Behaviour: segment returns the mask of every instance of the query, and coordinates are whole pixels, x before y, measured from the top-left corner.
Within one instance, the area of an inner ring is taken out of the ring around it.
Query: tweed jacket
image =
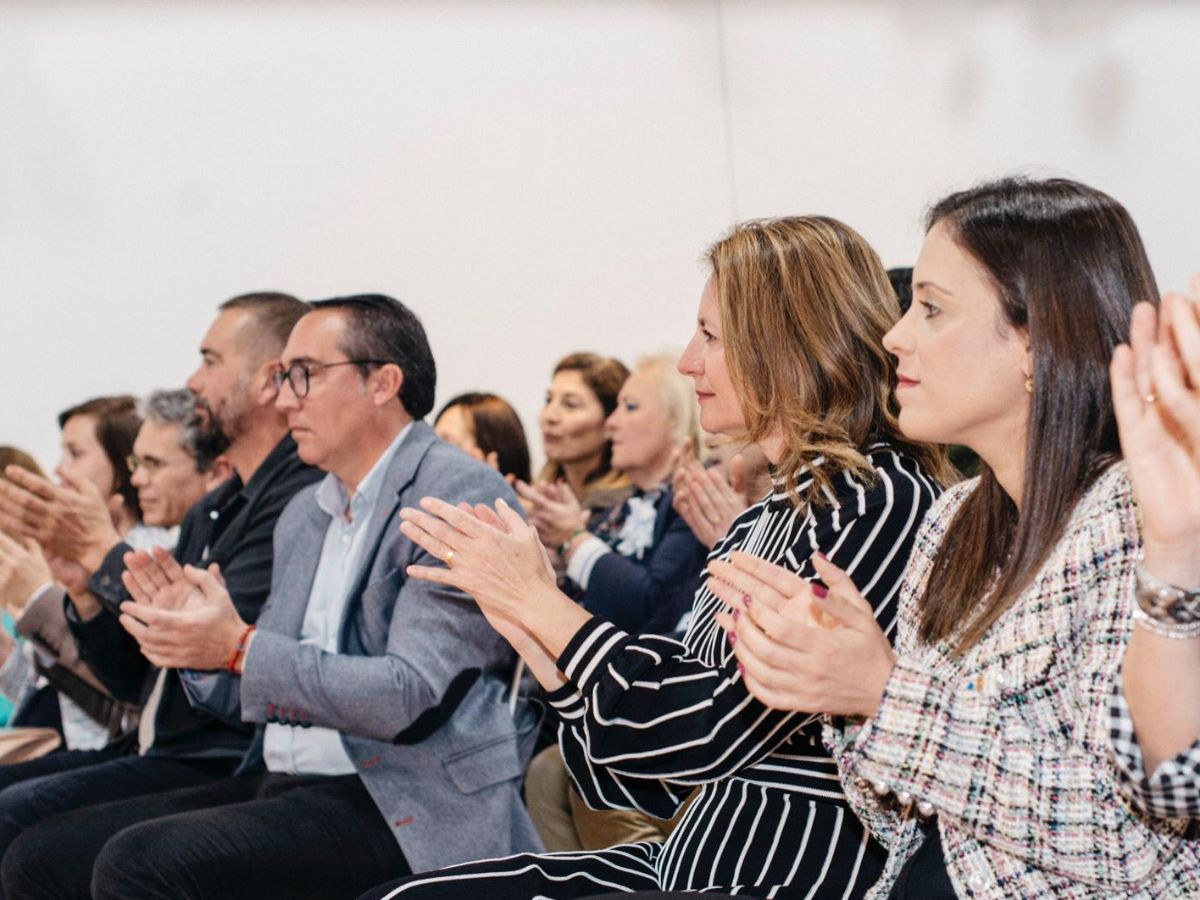
[[[211,673],[186,679],[191,700],[224,717],[239,715],[245,722],[328,727],[340,731],[342,744],[414,873],[485,857],[541,848],[520,798],[521,780],[539,719],[524,700],[510,713],[506,693],[515,658],[507,643],[492,629],[473,600],[459,590],[406,577],[406,566],[440,564],[400,533],[397,512],[429,495],[451,502],[490,503],[499,496],[518,509],[516,497],[496,472],[440,440],[425,422],[415,422],[392,459],[365,537],[366,546],[342,621],[337,654],[299,640],[330,517],[317,504],[315,485],[298,493],[277,522],[271,591],[261,613],[242,677]],[[263,729],[259,728],[247,762],[261,749]]]
[[[1200,843],[1184,839],[1182,823],[1150,823],[1121,799],[1109,753],[1109,698],[1131,628],[1134,566],[1140,545],[1135,504],[1123,462],[1104,471],[1083,497],[1041,570],[1012,606],[964,656],[951,658],[948,642],[926,645],[917,637],[918,606],[937,550],[959,506],[979,482],[970,480],[949,490],[932,509],[917,539],[901,591],[896,645],[897,661],[876,714],[859,727],[824,730],[852,806],[891,853],[884,874],[870,896],[885,897],[904,863],[923,840],[922,815],[936,814],[948,872],[959,897],[988,898],[1178,897],[1200,895]]]

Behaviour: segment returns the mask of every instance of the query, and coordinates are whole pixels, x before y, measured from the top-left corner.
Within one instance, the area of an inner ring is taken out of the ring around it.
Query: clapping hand
[[[732,523],[749,505],[745,496],[745,463],[740,454],[730,457],[727,474],[718,465],[705,469],[689,452],[679,451],[672,479],[673,493],[673,507],[686,522],[698,540],[710,549],[727,533]]]
[[[528,484],[519,480],[514,487],[525,505],[530,524],[535,528],[543,545],[551,549],[557,549],[579,530],[585,528],[590,514],[583,507],[565,482]]]
[[[14,536],[34,538],[49,553],[82,563],[91,571],[98,567],[106,552],[121,541],[114,527],[113,509],[95,486],[88,482],[63,476],[63,485],[56,485],[47,479],[11,464],[4,470],[9,480],[0,479],[0,529]]]
[[[19,618],[32,594],[41,586],[52,580],[50,569],[36,540],[29,537],[19,541],[0,531],[0,602],[13,618]]]
[[[126,554],[123,581],[133,600],[122,604],[120,620],[124,628],[136,638],[143,653],[154,665],[166,668],[186,668],[200,670],[215,670],[227,667],[247,627],[239,615],[225,586],[218,566],[214,563],[206,569],[179,565],[164,549],[156,548],[150,552],[142,551]]]
[[[869,716],[877,709],[896,658],[869,605],[846,574],[819,554],[813,557],[814,569],[828,587],[802,579],[785,568],[743,553],[733,553],[728,562],[714,561],[709,564],[709,588],[734,610],[716,617],[730,636],[748,691],[765,705],[778,709],[816,713]]]

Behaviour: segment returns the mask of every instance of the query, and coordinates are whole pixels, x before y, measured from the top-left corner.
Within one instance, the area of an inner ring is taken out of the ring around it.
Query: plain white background
[[[463,389],[492,389],[515,401],[539,454],[535,417],[550,367],[565,352],[589,348],[626,359],[687,341],[704,273],[698,259],[706,245],[739,218],[818,211],[847,220],[873,242],[888,265],[910,264],[919,246],[921,212],[937,196],[976,180],[1015,171],[1074,176],[1109,191],[1128,206],[1143,231],[1162,286],[1181,286],[1200,262],[1196,206],[1200,197],[1200,4],[1158,2],[864,2],[733,0],[434,2],[62,2],[6,0],[0,6],[0,386],[0,441],[30,448],[46,466],[57,460],[56,411],[93,395],[179,386],[195,364],[197,343],[220,300],[251,289],[280,289],[309,299],[361,291],[391,292],[424,319],[440,367],[439,401]]]

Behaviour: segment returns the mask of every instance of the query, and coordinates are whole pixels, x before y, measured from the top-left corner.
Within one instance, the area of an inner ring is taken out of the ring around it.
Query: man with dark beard
[[[84,660],[115,697],[144,705],[139,730],[123,746],[97,751],[67,752],[0,769],[0,855],[25,828],[53,814],[84,806],[201,784],[231,774],[248,746],[252,732],[199,712],[188,703],[177,671],[153,667],[118,621],[120,604],[130,598],[122,582],[128,546],[120,541],[100,497],[16,472],[16,481],[0,493],[0,522],[10,532],[34,536],[56,557],[70,597],[65,609]],[[276,520],[292,497],[322,474],[300,461],[283,415],[273,407],[277,391],[271,379],[293,324],[309,310],[307,304],[285,294],[261,293],[235,297],[222,305],[200,348],[202,362],[187,384],[198,397],[197,413],[209,441],[228,441],[225,453],[236,474],[193,506],[185,517],[174,554],[178,562],[206,566],[221,575],[243,620],[253,623],[269,591],[273,553],[272,537]],[[53,868],[55,859],[38,861]]]

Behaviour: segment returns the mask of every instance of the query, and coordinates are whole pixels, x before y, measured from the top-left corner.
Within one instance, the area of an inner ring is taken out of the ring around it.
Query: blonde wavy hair
[[[941,449],[909,441],[900,434],[893,391],[896,366],[881,341],[900,316],[899,304],[878,255],[856,231],[836,220],[822,215],[751,220],[736,226],[708,250],[719,306],[726,363],[743,409],[748,440],[759,441],[779,429],[784,450],[775,467],[797,501],[827,503],[833,477],[844,471],[869,480],[873,475],[863,451],[879,439],[904,448],[937,480],[950,481],[953,473]],[[812,484],[802,498],[796,491],[798,474],[820,457],[823,464],[811,467]]]

